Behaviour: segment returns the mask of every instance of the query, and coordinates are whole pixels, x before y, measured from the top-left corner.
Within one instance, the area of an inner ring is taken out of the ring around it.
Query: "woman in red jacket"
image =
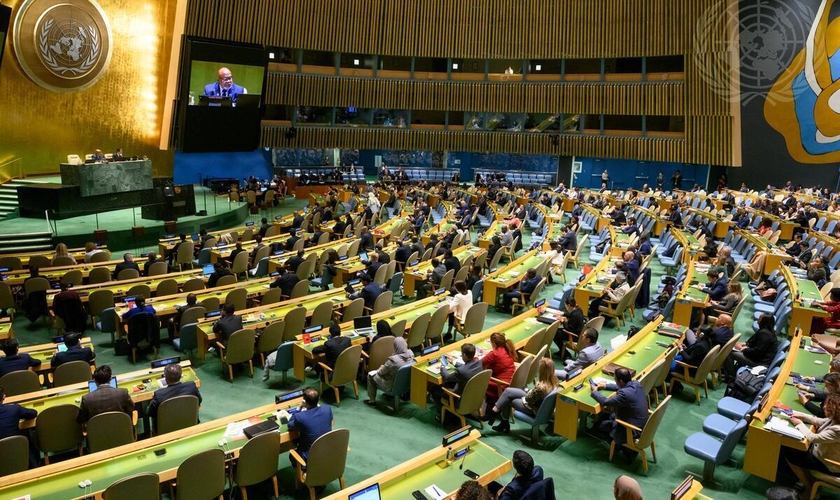
[[[492,377],[499,380],[509,383],[513,376],[515,369],[516,350],[514,344],[511,340],[507,340],[504,334],[496,332],[490,335],[490,339],[492,350],[483,357],[481,361],[484,368],[492,370]],[[498,398],[500,394],[507,386],[499,388],[496,382],[491,379],[486,393],[486,397],[487,406],[491,408]]]

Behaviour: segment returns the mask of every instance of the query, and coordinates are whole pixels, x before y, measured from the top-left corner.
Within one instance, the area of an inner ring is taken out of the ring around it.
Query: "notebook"
[[[631,377],[634,377],[636,373],[636,370],[614,363],[608,363],[602,368],[602,372],[608,375],[614,375],[617,369],[621,368],[625,368],[629,370],[631,374]]]
[[[372,327],[372,320],[370,316],[361,316],[354,318],[354,332],[358,335],[370,336],[373,335],[374,331]]]

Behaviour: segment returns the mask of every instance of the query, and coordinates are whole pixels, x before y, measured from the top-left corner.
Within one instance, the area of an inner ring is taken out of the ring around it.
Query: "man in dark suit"
[[[407,261],[410,256],[413,252],[412,248],[407,242],[403,242],[397,250],[395,254],[395,260],[403,270],[406,267]]]
[[[382,243],[378,243],[380,244],[375,245],[375,249],[374,253],[378,254],[378,262],[383,265],[390,263],[391,259],[390,255],[384,251]]]
[[[433,386],[432,393],[433,401],[439,401],[443,398],[444,394],[442,387],[446,387],[459,395],[461,395],[468,381],[484,369],[481,361],[475,357],[476,353],[476,349],[474,345],[470,343],[466,343],[461,346],[461,358],[463,363],[452,371],[445,365],[442,357],[440,374],[443,379],[443,383],[441,387]],[[436,418],[439,418],[439,412],[436,412]],[[450,358],[446,358],[448,363]]]
[[[513,479],[497,493],[498,500],[518,500],[525,498],[525,494],[532,485],[543,480],[543,469],[539,466],[535,466],[532,456],[523,450],[518,450],[514,452],[512,461],[514,469],[516,473]]]
[[[290,296],[294,287],[300,280],[296,274],[292,272],[288,272],[283,267],[277,269],[278,275],[274,281],[270,285],[271,288],[281,288],[281,294],[285,296]]]
[[[501,308],[502,311],[510,311],[513,299],[517,299],[521,301],[525,301],[535,289],[541,279],[538,275],[535,268],[531,268],[526,271],[525,277],[520,282],[519,289],[503,294],[504,302]]]
[[[230,255],[228,259],[232,266],[235,260],[235,257],[240,253],[245,252],[246,250],[242,248],[242,242],[237,240],[234,250],[232,250]]]
[[[224,304],[221,318],[213,325],[213,332],[217,334],[223,345],[227,345],[228,338],[235,332],[243,328],[242,320],[241,316],[235,314],[235,308],[234,304]]]
[[[297,431],[299,436],[296,442],[296,451],[305,461],[308,457],[308,453],[313,443],[321,436],[332,430],[333,414],[329,405],[319,406],[319,393],[314,387],[307,387],[303,392],[303,403],[299,411],[290,418],[288,425],[290,431]],[[294,459],[290,454],[290,460],[295,463]]]
[[[622,447],[626,440],[626,432],[624,427],[615,421],[620,420],[643,429],[648,419],[648,403],[646,393],[638,381],[632,379],[631,372],[625,368],[617,368],[614,375],[615,384],[590,384],[593,398],[610,414],[600,422],[599,429],[605,436],[609,435],[629,460],[635,458],[636,453]],[[616,392],[609,397],[603,396],[599,391],[604,389]],[[634,431],[634,436],[638,437],[640,433]]]
[[[214,265],[214,272],[208,277],[207,287],[210,288],[217,286],[218,280],[221,278],[232,274],[230,270],[221,262],[216,262]]]
[[[293,231],[301,227],[303,223],[304,219],[302,212],[297,211],[292,221],[291,228],[292,232]]]
[[[382,265],[379,261],[379,255],[376,251],[369,253],[369,260],[366,264],[365,262],[366,268],[365,272],[370,276],[375,277],[377,272]]]
[[[454,275],[458,273],[461,267],[461,263],[458,258],[454,257],[453,253],[451,249],[446,249],[444,256],[443,263],[447,271],[452,270],[454,271]]]
[[[81,360],[91,362],[95,359],[95,354],[91,348],[80,346],[80,334],[76,333],[67,333],[65,336],[65,345],[68,349],[63,352],[59,352],[54,355],[51,361],[51,367],[54,369],[67,362]]]
[[[377,298],[382,292],[381,287],[376,283],[372,281],[372,277],[367,274],[362,274],[360,278],[363,288],[358,292],[349,296],[350,299],[363,298],[364,300],[364,306],[367,308],[372,309]]]
[[[131,415],[134,409],[134,403],[130,397],[127,389],[114,388],[109,385],[112,377],[112,371],[108,365],[102,365],[95,370],[94,375],[94,380],[97,385],[97,389],[93,392],[82,397],[79,412],[77,416],[77,422],[81,424],[87,423],[93,417],[104,412],[119,411]]]
[[[0,358],[0,377],[14,371],[26,370],[40,366],[41,360],[33,359],[28,353],[19,353],[19,340],[12,338],[5,341],[2,349],[6,357]]]
[[[114,273],[115,278],[120,272],[126,269],[132,269],[137,271],[139,276],[140,271],[139,267],[133,260],[133,255],[130,253],[125,253],[123,257],[124,261],[116,265]]]
[[[360,251],[368,251],[374,249],[374,239],[367,226],[363,226],[361,229],[360,242]]]
[[[299,250],[297,253],[286,261],[286,268],[292,273],[296,273],[298,268],[305,260],[303,256],[305,255],[304,250]]]
[[[243,87],[233,83],[233,79],[231,71],[225,67],[221,67],[218,72],[218,77],[216,82],[205,85],[204,90],[204,95],[215,97],[230,97],[234,103],[238,95],[247,94],[247,90]]]
[[[571,230],[567,225],[564,229],[563,235],[560,239],[560,245],[564,251],[569,251],[573,252],[577,250],[577,245],[576,236],[575,232]]]
[[[4,404],[5,394],[3,388],[0,386],[0,440],[14,436],[22,435],[19,426],[21,420],[30,420],[36,418],[38,413],[37,410],[25,408],[17,404],[12,403]],[[29,457],[29,468],[33,468],[39,466],[40,456],[39,452],[33,444],[30,436]]]
[[[164,376],[167,386],[156,391],[146,413],[151,417],[155,418],[158,409],[163,402],[175,397],[187,395],[196,396],[200,406],[202,398],[198,388],[194,381],[181,382],[182,370],[180,364],[175,363],[166,366],[164,369]]]
[[[144,263],[142,275],[145,276],[149,276],[149,272],[150,268],[154,263],[158,262],[156,252],[148,252],[146,262]]]
[[[174,338],[174,332],[180,330],[181,322],[181,317],[186,310],[197,306],[197,297],[195,293],[189,293],[186,298],[186,303],[176,306],[176,313],[169,321],[168,328],[170,332],[170,338]]]
[[[315,356],[323,354],[325,358],[324,363],[331,368],[334,368],[338,357],[342,352],[351,346],[351,342],[350,337],[341,337],[341,329],[337,324],[332,324],[329,329],[330,337],[320,346],[315,347],[312,352]],[[318,365],[316,365],[316,371],[318,371]]]
[[[263,217],[261,220],[261,225],[259,229],[259,233],[261,237],[265,237],[267,232],[270,227],[269,223],[267,218]]]
[[[256,243],[255,247],[252,250],[249,257],[250,266],[253,268],[258,264],[256,258],[258,251],[266,246],[262,244],[262,236],[257,235],[253,238]]]
[[[728,294],[728,284],[726,278],[719,275],[718,271],[712,269],[708,271],[706,275],[709,281],[706,287],[701,288],[702,291],[708,294],[711,300],[720,301]]]
[[[418,238],[416,235],[411,237],[411,253],[416,251],[418,254],[418,258],[422,257],[425,251],[425,247],[419,237]]]
[[[626,273],[628,278],[628,282],[632,287],[639,277],[640,271],[640,267],[639,263],[636,258],[634,252],[627,250],[623,255],[623,260],[625,264],[626,268]]]
[[[734,332],[731,327],[732,321],[732,317],[728,314],[721,314],[716,320],[712,331],[710,341],[711,344],[710,349],[717,345],[722,347],[734,336]]]

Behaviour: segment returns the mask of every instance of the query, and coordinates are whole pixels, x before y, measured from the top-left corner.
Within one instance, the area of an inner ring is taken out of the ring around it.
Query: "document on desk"
[[[424,490],[428,493],[434,500],[443,500],[447,496],[445,492],[435,485],[431,485]]]
[[[771,417],[769,421],[765,424],[765,428],[783,435],[799,440],[804,439],[804,435],[798,430],[790,424],[790,422],[784,419],[776,417]]]

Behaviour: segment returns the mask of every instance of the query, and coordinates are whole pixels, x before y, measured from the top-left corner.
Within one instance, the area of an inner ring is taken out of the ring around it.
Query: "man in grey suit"
[[[181,382],[182,372],[182,367],[177,362],[164,367],[164,377],[167,385],[163,388],[159,389],[154,393],[153,398],[147,410],[147,414],[151,417],[155,419],[158,408],[166,401],[175,397],[189,395],[197,397],[200,406],[202,398],[198,388],[194,381]]]
[[[108,364],[97,367],[94,373],[94,380],[97,385],[97,389],[93,392],[82,397],[79,412],[77,418],[77,422],[83,424],[98,414],[115,411],[120,411],[125,413],[131,415],[134,409],[134,403],[131,399],[126,389],[114,388],[109,385],[112,376],[112,372]]]
[[[615,384],[590,384],[593,398],[610,414],[599,423],[599,431],[605,436],[609,435],[628,460],[632,461],[637,453],[622,447],[626,440],[626,432],[623,426],[617,423],[616,420],[621,420],[639,428],[644,428],[649,416],[647,396],[639,382],[632,379],[631,372],[625,368],[618,368],[614,373]],[[603,389],[616,391],[612,396],[606,397],[598,392]],[[634,437],[638,437],[641,433],[634,431]]]
[[[443,355],[441,358],[441,377],[444,379],[441,387],[434,386],[432,390],[432,396],[434,401],[439,402],[444,396],[443,386],[452,390],[457,394],[461,395],[468,381],[484,369],[480,359],[475,358],[476,350],[474,345],[470,343],[466,343],[461,346],[461,351],[463,364],[455,367],[454,371],[449,371],[446,366],[449,362]],[[439,412],[436,412],[436,418],[440,419]]]
[[[557,370],[554,374],[561,380],[566,380],[569,374],[593,364],[604,356],[605,352],[604,348],[598,343],[599,332],[593,328],[587,328],[582,334],[582,340],[583,347],[578,354],[577,358],[573,360],[569,359],[565,360],[565,369]]]

